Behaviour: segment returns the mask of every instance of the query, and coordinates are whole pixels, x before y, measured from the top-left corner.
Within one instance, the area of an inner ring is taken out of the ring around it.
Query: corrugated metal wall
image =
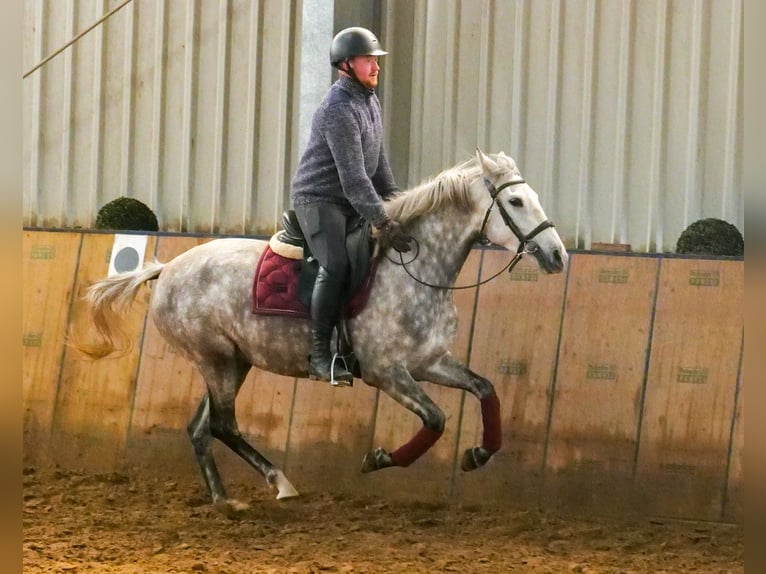
[[[382,96],[392,163],[400,185],[409,185],[466,157],[476,146],[513,155],[569,245],[587,249],[595,242],[630,243],[635,251],[669,251],[686,225],[702,217],[721,217],[744,231],[744,198],[741,174],[743,150],[742,0],[367,0],[352,10],[380,35],[390,54],[384,61]],[[318,40],[306,9],[333,11],[336,29],[348,24],[346,1],[257,0],[136,0],[24,81],[25,105],[24,225],[33,226],[89,227],[102,203],[124,194],[140,199],[155,209],[164,230],[264,233],[272,231],[288,201],[286,192],[311,112],[300,83],[307,79],[305,39]],[[118,4],[118,0],[25,0],[24,65],[25,71]],[[311,54],[329,50],[330,37]]]
[[[24,223],[33,226],[89,227],[102,204],[121,195],[133,196],[155,209],[163,229],[180,231],[253,232],[273,227],[276,213],[282,209],[293,135],[291,106],[294,83],[292,73],[296,3],[279,0],[133,0],[99,27],[25,80],[25,154]],[[24,67],[25,71],[123,1],[99,0],[25,0]]]
[[[463,157],[477,145],[512,154],[570,247],[590,248],[592,242],[629,243],[638,251],[673,250],[678,236],[688,224],[702,217],[722,217],[743,231],[744,203],[742,180],[743,93],[742,2],[737,0],[427,0],[410,3],[388,0],[385,43],[393,52],[385,73],[387,108],[396,142],[391,145],[394,167],[411,183]],[[406,136],[408,145],[398,145]]]

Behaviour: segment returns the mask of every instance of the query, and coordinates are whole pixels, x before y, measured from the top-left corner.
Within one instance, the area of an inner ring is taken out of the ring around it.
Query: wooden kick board
[[[184,356],[168,345],[159,333],[151,317],[147,315],[131,421],[126,453],[126,459],[131,464],[166,475],[186,467],[191,471],[197,472],[191,447],[186,431],[186,426],[203,395],[204,385],[198,372]],[[155,256],[160,262],[166,262],[197,245],[207,242],[209,238],[181,237],[165,237],[158,238]]]
[[[295,388],[295,399],[292,411],[286,410],[281,413],[290,424],[290,432],[285,471],[299,490],[308,487],[318,490],[325,490],[329,487],[333,490],[364,492],[367,486],[366,477],[360,473],[361,459],[371,446],[376,404],[376,391],[357,378],[352,388],[334,387],[325,382],[298,379]]]
[[[572,260],[568,284],[546,454],[541,506],[575,512],[584,510],[609,513],[629,510],[641,407],[641,402],[659,263],[658,258],[577,254]]]
[[[364,480],[370,492],[378,492],[385,496],[401,499],[426,500],[443,500],[451,494],[456,446],[460,430],[461,411],[464,393],[456,389],[443,387],[423,381],[422,387],[429,396],[444,412],[446,418],[444,434],[431,449],[409,467],[405,469],[387,469],[365,475]],[[379,393],[373,440],[356,457],[357,470],[361,465],[361,457],[370,449],[380,446],[391,452],[411,439],[422,427],[422,421],[415,415],[384,394]],[[458,314],[458,331],[451,352],[458,358],[466,362],[471,334],[476,288],[452,291]],[[479,271],[483,250],[475,249],[469,255],[456,282],[457,286],[475,284],[479,278]]]
[[[186,472],[198,473],[186,428],[205,392],[204,381],[195,366],[165,341],[149,317],[146,328],[128,451],[130,461],[159,474]],[[284,464],[294,386],[294,379],[280,376],[253,369],[243,384],[236,403],[238,424],[241,432],[262,454],[280,466]],[[214,452],[221,471],[228,481],[241,479],[253,481],[253,471],[227,448],[215,441]],[[157,258],[166,262],[197,245],[208,242],[213,238],[163,237],[158,241]]]
[[[135,387],[148,290],[140,291],[131,310],[126,316],[122,325],[133,346],[132,351],[125,356],[94,361],[83,356],[73,349],[66,349],[64,356],[60,386],[53,423],[50,454],[51,461],[65,467],[86,467],[92,469],[114,470],[122,465]],[[84,342],[92,340],[92,329],[89,316],[82,297],[90,284],[107,276],[114,236],[110,234],[87,234],[82,237],[81,254],[77,271],[70,323],[78,338]],[[157,237],[149,236],[145,253],[153,255]]]
[[[32,232],[24,231],[22,242],[23,272],[23,316],[22,339],[24,428],[23,426],[24,464],[35,465],[45,463],[58,388],[72,296],[81,240],[80,233]]]
[[[669,259],[662,262],[638,460],[636,483],[644,511],[659,515],[708,520],[720,520],[729,448],[744,324],[744,261],[688,259]]]
[[[540,271],[533,260],[523,259],[510,274],[506,273],[480,287],[473,335],[470,366],[472,370],[492,381],[500,401],[503,430],[503,447],[484,468],[468,473],[461,471],[459,457],[455,468],[455,489],[458,499],[467,502],[500,502],[519,507],[528,507],[536,504],[542,464],[547,416],[548,395],[553,378],[566,279],[566,274],[547,275]],[[466,394],[458,453],[458,457],[468,448],[480,444],[483,430],[479,403],[473,396]],[[482,267],[482,279],[488,278],[507,263],[511,253],[487,250]]]
[[[744,520],[744,394],[744,382],[740,374],[739,389],[735,414],[733,433],[731,443],[731,451],[729,455],[729,470],[726,493],[723,510],[722,520],[743,524]]]

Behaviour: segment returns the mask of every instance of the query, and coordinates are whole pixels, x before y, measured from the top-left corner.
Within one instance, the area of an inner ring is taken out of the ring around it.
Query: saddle
[[[289,209],[282,216],[283,231],[274,234],[260,257],[256,267],[253,284],[252,312],[256,314],[285,315],[301,318],[310,318],[310,305],[313,288],[319,269],[319,263],[311,254],[294,211]],[[342,314],[337,325],[336,349],[338,356],[355,377],[361,377],[361,369],[355,358],[345,326],[345,319],[355,317],[366,306],[378,264],[372,257],[372,246],[369,223],[360,220],[346,235],[346,248],[350,260],[351,278],[347,290]]]
[[[253,286],[252,312],[256,314],[287,315],[303,318],[309,318],[311,297],[320,264],[311,254],[294,211],[289,209],[283,213],[282,220],[283,230],[273,235],[257,263]],[[350,262],[350,280],[346,291],[343,318],[352,318],[362,311],[367,302],[377,266],[372,257],[372,244],[370,232],[370,224],[360,219],[349,231],[346,238],[346,247]]]

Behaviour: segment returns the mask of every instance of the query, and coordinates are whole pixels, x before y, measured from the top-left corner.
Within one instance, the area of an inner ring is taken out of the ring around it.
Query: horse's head
[[[476,154],[483,176],[483,181],[476,184],[477,188],[482,188],[483,197],[479,204],[486,208],[482,210],[483,220],[482,233],[488,241],[512,251],[520,250],[535,257],[540,268],[547,273],[558,273],[564,269],[568,260],[568,255],[565,247],[553,225],[548,219],[539,201],[537,193],[524,180],[513,159],[501,152],[490,157],[477,148]]]

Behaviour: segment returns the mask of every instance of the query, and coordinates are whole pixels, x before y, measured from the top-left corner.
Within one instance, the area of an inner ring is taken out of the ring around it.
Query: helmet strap
[[[361,83],[352,67],[350,65],[349,58],[345,58],[341,63],[345,63],[345,68],[341,68],[339,65],[339,69],[346,73],[351,79],[363,87],[367,88]]]

